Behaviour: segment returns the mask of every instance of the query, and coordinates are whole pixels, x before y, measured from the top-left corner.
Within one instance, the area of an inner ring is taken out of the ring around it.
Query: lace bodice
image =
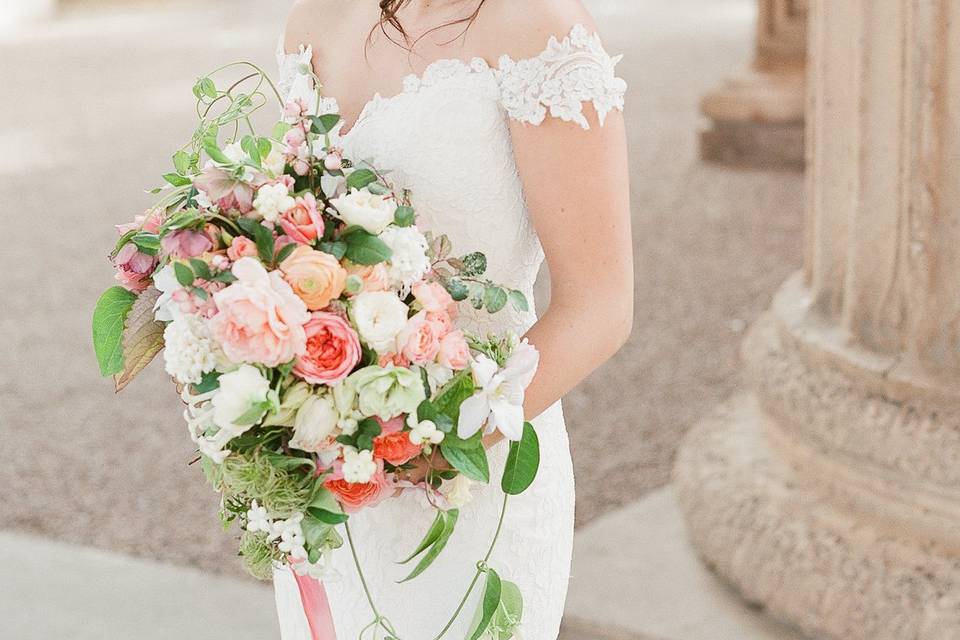
[[[532,288],[544,256],[527,210],[510,135],[510,119],[536,126],[551,116],[589,130],[583,104],[592,103],[601,124],[612,109],[623,109],[625,83],[614,75],[616,61],[605,53],[598,36],[577,25],[564,39],[551,38],[542,54],[522,61],[500,56],[495,68],[483,59],[435,61],[421,74],[406,77],[402,92],[392,97],[373,96],[349,130],[337,132],[347,158],[365,160],[386,173],[396,187],[410,189],[419,228],[448,234],[458,255],[480,250],[488,256],[490,278],[524,292],[532,303]],[[398,586],[404,568],[394,564],[399,554],[414,548],[433,517],[424,503],[411,493],[353,517],[351,526],[359,554],[380,604],[404,637],[424,638],[442,616],[453,610],[493,533],[502,496],[497,479],[490,486],[476,487],[474,501],[462,509],[456,532],[445,552],[421,579]],[[534,421],[541,443],[541,470],[531,490],[511,500],[503,536],[491,563],[520,586],[524,597],[523,638],[551,640],[557,637],[566,591],[572,545],[574,506],[573,471],[559,402]],[[340,637],[355,638],[371,617],[346,553],[334,559],[344,578],[328,587]],[[312,49],[303,46],[297,54],[280,53],[280,90],[287,98],[301,98],[322,112],[338,111],[335,99],[327,97],[318,106],[311,76],[301,71],[312,63]],[[277,595],[284,640],[310,640],[299,611],[299,598],[291,577],[277,573]],[[479,311],[463,318],[474,332],[513,330],[524,333],[535,320],[535,310],[523,313],[509,307],[493,316]],[[490,451],[491,478],[500,478],[507,449],[501,444]],[[448,636],[453,640],[465,637],[473,606]]]

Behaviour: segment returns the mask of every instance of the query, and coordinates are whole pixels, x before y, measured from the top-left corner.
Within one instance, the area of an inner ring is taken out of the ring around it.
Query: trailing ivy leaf
[[[213,276],[208,264],[203,260],[196,258],[190,258],[189,262],[195,274],[200,278],[204,280],[211,280]]]
[[[344,256],[355,264],[364,265],[375,265],[389,260],[392,255],[390,248],[379,238],[363,230],[357,230],[343,236],[346,246]]]
[[[292,242],[283,246],[277,254],[276,261],[278,265],[288,258],[296,249],[299,244]]]
[[[287,132],[289,132],[292,127],[290,124],[281,121],[276,123],[271,133],[271,137],[275,140],[282,141]]]
[[[192,183],[191,179],[177,173],[167,173],[162,176],[163,179],[170,184],[175,187],[180,187],[188,185]]]
[[[190,227],[201,222],[203,218],[199,211],[191,208],[182,210],[174,214],[161,225],[160,231],[160,235],[164,235],[169,232]]]
[[[184,287],[191,287],[196,279],[194,272],[185,264],[181,262],[174,262],[173,265],[175,275],[178,283]]]
[[[192,155],[184,150],[180,150],[173,155],[172,160],[177,173],[181,175],[185,175],[190,171],[192,164]]]
[[[428,531],[416,549],[405,559],[398,562],[398,564],[406,564],[419,555],[432,545],[436,543],[443,531],[445,524],[445,516],[443,511],[438,510],[434,520]]]
[[[458,279],[450,279],[445,284],[445,288],[454,300],[459,302],[465,300],[469,294],[469,289],[465,283]]]
[[[241,139],[241,147],[249,156],[253,164],[257,166],[261,165],[262,161],[260,153],[259,146],[255,137],[248,134]]]
[[[142,231],[134,234],[130,239],[137,246],[139,250],[150,255],[155,255],[161,247],[159,235]]]
[[[312,123],[311,128],[311,132],[323,135],[331,132],[340,121],[341,117],[337,114],[330,113],[319,116],[311,116],[310,119]]]
[[[520,290],[509,290],[508,297],[510,302],[517,311],[524,312],[529,311],[529,305],[526,297]]]
[[[313,508],[312,507],[307,509],[307,513],[321,522],[332,525],[342,524],[349,520],[349,515],[342,513],[337,513],[325,509]]]
[[[524,422],[522,440],[511,443],[501,483],[502,490],[509,495],[518,495],[522,493],[532,484],[536,477],[540,462],[539,441],[536,432],[531,423]]]
[[[164,323],[155,320],[154,306],[161,293],[152,287],[138,295],[125,319],[122,343],[123,351],[123,368],[114,376],[115,388],[118,392],[124,388],[147,366],[162,349],[164,345]]]
[[[361,189],[377,180],[377,176],[371,169],[362,168],[354,171],[347,177],[346,184],[349,189]]]
[[[395,224],[400,227],[408,227],[413,225],[415,221],[415,212],[413,208],[405,205],[397,208],[395,212],[394,223]]]
[[[136,299],[136,295],[119,286],[114,286],[104,292],[98,301],[93,314],[92,328],[94,347],[101,373],[104,377],[111,376],[123,370],[123,350],[122,346],[124,326],[124,322]]]
[[[482,440],[478,442],[478,446],[470,448],[463,448],[447,445],[446,438],[440,446],[443,457],[456,469],[468,478],[479,482],[488,483],[490,478],[489,467],[486,451],[482,444]]]
[[[452,510],[444,512],[444,525],[439,537],[430,547],[426,554],[420,561],[412,572],[405,578],[399,582],[401,583],[409,581],[415,578],[425,571],[436,559],[444,549],[453,533],[459,514],[459,510]]]
[[[495,286],[488,286],[485,291],[484,298],[484,303],[489,313],[496,313],[503,309],[507,302],[508,298],[508,294],[503,288]]]
[[[220,150],[215,141],[206,141],[203,146],[204,150],[209,157],[216,162],[222,164],[233,164],[231,160]]]
[[[466,277],[474,277],[479,276],[486,272],[487,268],[487,260],[485,255],[481,252],[475,252],[462,257],[460,261],[462,264],[462,274]]]
[[[483,597],[480,606],[480,618],[473,632],[470,636],[470,640],[478,640],[486,633],[495,614],[500,605],[502,592],[502,585],[501,580],[497,572],[491,568],[487,568],[486,573],[486,583]]]
[[[201,79],[199,84],[200,90],[207,98],[215,99],[218,95],[218,93],[215,84],[212,79],[208,77],[205,77]]]

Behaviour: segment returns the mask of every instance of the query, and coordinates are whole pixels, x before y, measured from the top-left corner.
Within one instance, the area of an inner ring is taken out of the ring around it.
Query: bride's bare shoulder
[[[518,60],[539,55],[552,35],[563,39],[574,25],[581,24],[593,32],[596,28],[595,21],[581,0],[529,0],[519,3],[514,0],[487,0],[479,14],[476,26],[482,30],[483,46],[494,58],[505,53]],[[503,43],[510,43],[504,51]]]
[[[320,42],[322,33],[336,33],[338,26],[347,20],[351,11],[350,5],[355,4],[336,0],[295,0],[288,14],[284,34],[284,43],[286,51],[295,52],[300,45]]]

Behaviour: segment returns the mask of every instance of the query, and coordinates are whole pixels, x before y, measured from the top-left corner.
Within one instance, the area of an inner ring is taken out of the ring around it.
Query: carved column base
[[[721,86],[707,94],[702,100],[701,110],[712,122],[712,127],[701,133],[700,144],[701,156],[704,160],[739,166],[792,169],[802,169],[804,165],[804,73],[801,69],[793,69],[749,72],[739,77],[729,79]]]
[[[787,282],[772,310],[753,327],[743,349],[756,391],[732,399],[690,432],[679,453],[673,476],[692,543],[705,562],[754,604],[820,640],[955,640],[960,637],[960,487],[956,480],[960,436],[958,402],[938,398],[939,390],[929,389],[926,396],[913,388],[898,398],[904,382],[883,378],[869,381],[863,372],[875,365],[890,373],[886,362],[854,361],[809,346],[815,343],[790,323],[798,305],[799,279]]]

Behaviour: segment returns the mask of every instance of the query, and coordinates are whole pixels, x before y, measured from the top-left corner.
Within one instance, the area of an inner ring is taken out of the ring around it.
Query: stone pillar
[[[955,640],[960,637],[960,3],[955,0],[811,0],[807,210],[804,269],[785,283],[768,312],[752,328],[743,346],[750,390],[727,403],[691,431],[679,452],[674,475],[691,542],[704,560],[752,602],[818,638],[844,640]]]
[[[755,57],[750,69],[726,80],[702,99],[701,108],[704,115],[712,121],[712,128],[701,133],[701,155],[704,160],[747,166],[770,166],[801,169],[804,161],[804,76],[806,41],[807,0],[759,0],[759,14]]]

